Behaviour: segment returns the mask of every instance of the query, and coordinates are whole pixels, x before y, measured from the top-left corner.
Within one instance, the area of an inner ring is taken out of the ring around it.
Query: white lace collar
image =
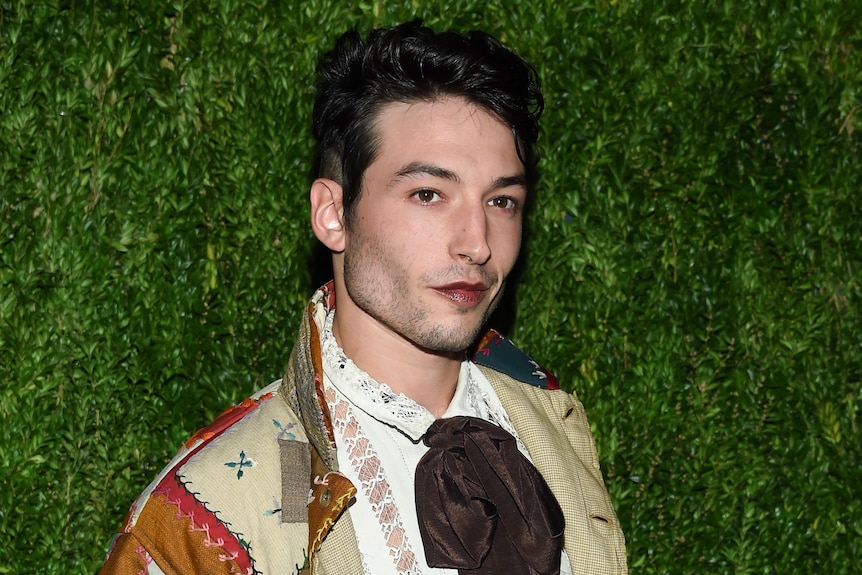
[[[402,393],[395,393],[386,383],[378,382],[348,358],[334,337],[332,327],[335,310],[330,310],[326,315],[321,333],[321,345],[325,374],[332,385],[355,406],[377,420],[398,429],[414,442],[418,442],[436,418],[430,411]],[[464,360],[461,366],[454,396],[443,417],[462,415],[476,416],[499,424],[498,417],[494,417],[489,406],[487,395],[480,389],[476,379],[485,379],[474,363]]]

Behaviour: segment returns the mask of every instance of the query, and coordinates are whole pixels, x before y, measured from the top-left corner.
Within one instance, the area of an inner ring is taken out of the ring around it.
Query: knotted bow
[[[458,569],[460,574],[482,575],[501,574],[558,575],[560,567],[564,518],[559,504],[540,473],[518,449],[513,436],[497,426],[478,418],[458,416],[434,422],[424,437],[425,444],[430,448],[417,465],[415,485],[418,520],[428,566]]]

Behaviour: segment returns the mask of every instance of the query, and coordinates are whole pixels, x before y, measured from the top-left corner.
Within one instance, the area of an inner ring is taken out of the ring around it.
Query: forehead
[[[421,162],[442,167],[466,176],[495,178],[523,173],[524,168],[518,155],[513,130],[497,117],[480,107],[461,98],[452,97],[429,101],[401,102],[385,104],[377,114],[374,125],[375,138],[377,142],[377,154],[369,169],[375,171],[388,167],[394,169],[410,163]]]

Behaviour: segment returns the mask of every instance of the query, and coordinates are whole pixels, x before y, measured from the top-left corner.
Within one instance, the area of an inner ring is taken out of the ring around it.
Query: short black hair
[[[436,32],[418,20],[389,28],[373,29],[364,40],[354,29],[338,38],[334,48],[321,56],[317,66],[318,79],[313,114],[313,134],[317,144],[317,175],[334,180],[343,187],[344,220],[350,222],[351,207],[360,194],[363,175],[376,156],[379,145],[373,130],[375,120],[384,105],[397,102],[431,101],[448,96],[460,97],[493,115],[512,129],[519,156],[529,171],[534,164],[533,147],[538,137],[538,121],[544,106],[537,73],[533,67],[491,35],[477,30],[464,34],[451,31]]]

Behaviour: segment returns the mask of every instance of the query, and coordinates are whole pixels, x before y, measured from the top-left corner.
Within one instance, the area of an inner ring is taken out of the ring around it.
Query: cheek
[[[522,235],[522,228],[520,223],[510,225],[502,226],[496,231],[492,240],[492,253],[499,257],[500,264],[510,267],[513,265],[520,251]]]

